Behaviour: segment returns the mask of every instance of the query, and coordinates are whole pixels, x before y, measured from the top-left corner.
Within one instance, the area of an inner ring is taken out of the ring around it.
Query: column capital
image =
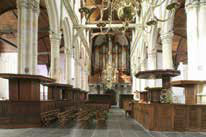
[[[147,53],[149,54],[147,55],[156,55],[157,54],[157,50],[158,49],[154,48],[150,50],[149,49]]]
[[[185,5],[186,10],[190,9],[191,8],[196,8],[200,6],[206,6],[206,0],[186,0]]]
[[[190,9],[197,8],[198,8],[199,4],[199,0],[186,0],[185,5],[185,9],[187,13]]]
[[[167,33],[162,33],[160,37],[162,41],[162,44],[165,45],[163,43],[171,43],[173,39],[174,34],[173,31],[171,31]]]
[[[49,37],[50,35],[50,39],[61,40],[61,36],[62,38],[61,34],[63,33],[59,32],[55,32],[51,31],[48,33],[50,33]]]
[[[39,0],[17,0],[17,8],[20,9],[22,8],[31,9],[35,11],[39,12]]]
[[[136,75],[136,71],[137,71],[134,67],[131,72],[133,76],[134,75],[135,76]]]
[[[72,50],[71,49],[67,47],[67,49],[66,47],[64,51],[66,55],[72,56]]]
[[[36,12],[39,16],[40,10],[40,9],[39,6],[40,8],[39,4],[40,6],[39,0],[37,1],[38,0],[33,0],[33,10],[35,14]]]

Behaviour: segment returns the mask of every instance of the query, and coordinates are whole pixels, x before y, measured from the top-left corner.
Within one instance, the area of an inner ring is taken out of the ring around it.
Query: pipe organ
[[[105,35],[99,35],[94,38],[93,37],[92,54],[92,61],[91,65],[92,71],[92,76],[94,80],[95,78],[97,83],[101,83],[102,82],[103,72],[106,68],[108,63],[110,62],[111,63],[113,68],[115,68],[118,72],[118,76],[116,76],[120,79],[116,82],[121,83],[125,83],[124,80],[124,79],[119,78],[123,76],[127,77],[130,73],[130,60],[129,56],[130,50],[130,45],[128,41],[126,36],[120,34],[114,35],[109,34]]]

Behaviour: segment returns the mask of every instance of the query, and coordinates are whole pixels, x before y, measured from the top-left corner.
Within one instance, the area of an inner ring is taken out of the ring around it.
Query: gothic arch
[[[74,48],[74,55],[75,59],[77,59],[78,60],[80,56],[80,43],[78,38],[78,34],[77,32],[73,38],[73,43],[72,41],[73,45],[72,43],[72,48]]]
[[[75,39],[77,40],[73,43],[75,43],[75,48],[74,46],[75,50],[75,59],[79,60],[80,56],[80,48],[78,39]]]
[[[65,46],[65,50],[69,50],[67,52],[71,51],[72,47],[72,38],[71,31],[69,23],[68,18],[66,17],[63,22],[63,30],[64,38]]]
[[[57,4],[55,0],[45,0],[47,11],[48,9],[49,22],[50,32],[57,33],[60,31],[60,23],[58,15]]]

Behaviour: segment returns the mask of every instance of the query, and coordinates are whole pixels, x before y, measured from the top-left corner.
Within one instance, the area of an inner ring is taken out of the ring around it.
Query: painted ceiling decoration
[[[115,42],[122,46],[126,46],[129,45],[129,42],[126,36],[122,34],[119,34],[115,36]]]

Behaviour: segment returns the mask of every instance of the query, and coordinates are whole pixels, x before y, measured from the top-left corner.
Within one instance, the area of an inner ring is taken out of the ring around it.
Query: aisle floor
[[[67,128],[62,129],[60,128],[56,128],[55,126],[48,128],[39,128],[19,129],[0,129],[0,137],[206,137],[206,133],[201,132],[201,133],[195,132],[197,133],[185,132],[149,132],[143,129],[135,120],[125,117],[124,111],[120,109],[116,108],[112,108],[109,113],[109,117],[107,121],[107,126],[106,126],[102,128],[97,128],[95,123],[91,124],[89,128],[83,129],[78,128],[75,124],[70,125],[69,124]]]

